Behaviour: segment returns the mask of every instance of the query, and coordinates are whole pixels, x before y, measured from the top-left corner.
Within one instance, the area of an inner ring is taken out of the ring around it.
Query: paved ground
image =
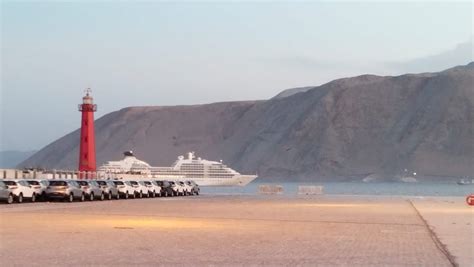
[[[429,197],[424,198],[417,198],[412,200],[415,206],[441,243],[443,244],[454,258],[454,261],[461,266],[474,266],[474,207],[466,205],[464,198],[443,198],[439,197],[435,198]]]
[[[78,203],[47,203],[0,205],[0,261],[3,266],[22,265],[105,265],[124,266],[131,265],[248,266],[266,265],[307,266],[453,266],[442,247],[438,246],[430,230],[409,201],[398,198],[323,197],[299,198],[244,196],[203,196],[192,197],[110,201]]]

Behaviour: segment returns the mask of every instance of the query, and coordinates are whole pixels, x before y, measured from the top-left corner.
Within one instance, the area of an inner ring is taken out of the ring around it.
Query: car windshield
[[[28,180],[30,181],[26,181],[31,185],[39,185],[41,184],[37,181]]]
[[[5,184],[11,186],[16,185],[18,184],[14,181],[4,181]]]
[[[121,181],[114,181],[113,183],[116,185],[123,185],[125,184]]]
[[[130,181],[130,184],[133,185],[138,185],[138,182],[134,181]]]
[[[67,182],[63,181],[50,181],[50,186],[66,186],[67,184]]]
[[[147,185],[151,185],[151,182],[145,181],[144,184]]]
[[[82,186],[87,186],[88,184],[88,182],[86,181],[77,181],[78,184]]]
[[[96,182],[100,185],[106,185],[106,182],[104,181],[98,181]]]

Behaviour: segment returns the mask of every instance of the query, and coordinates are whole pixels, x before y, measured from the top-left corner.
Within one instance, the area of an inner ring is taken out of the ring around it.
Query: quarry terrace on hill
[[[137,156],[155,166],[169,166],[177,156],[189,151],[195,151],[205,159],[221,160],[229,166],[243,173],[257,173],[263,179],[278,179],[307,181],[359,179],[370,175],[387,179],[401,174],[404,169],[416,171],[420,178],[427,177],[442,179],[472,175],[474,171],[474,63],[435,73],[410,74],[393,77],[368,75],[336,80],[317,87],[306,87],[281,93],[274,98],[264,101],[227,102],[202,105],[159,107],[131,107],[112,112],[96,120],[97,164],[120,159],[123,151],[133,150]],[[48,145],[20,164],[19,167],[41,167],[51,169],[75,169],[77,163],[79,131],[76,130]]]

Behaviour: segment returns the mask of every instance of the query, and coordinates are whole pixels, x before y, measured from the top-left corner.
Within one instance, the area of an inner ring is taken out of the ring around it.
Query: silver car
[[[101,187],[105,194],[107,199],[110,200],[113,198],[118,199],[120,198],[120,195],[117,186],[112,182],[114,181],[104,180],[96,180],[97,184]]]
[[[72,180],[51,180],[46,190],[46,195],[47,199],[63,199],[69,202],[73,202],[75,200],[85,201],[85,193],[82,189],[80,185],[76,182]]]
[[[14,199],[14,196],[12,192],[11,192],[3,181],[0,181],[0,201],[5,202],[8,204],[9,204],[13,203]]]
[[[96,199],[100,199],[101,201],[105,199],[105,193],[104,191],[95,180],[76,180],[76,181],[81,187],[85,194],[88,199],[88,200],[92,201]]]

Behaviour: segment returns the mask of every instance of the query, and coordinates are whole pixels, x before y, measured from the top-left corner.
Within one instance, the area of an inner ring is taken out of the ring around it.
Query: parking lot
[[[149,266],[153,265],[196,266],[302,265],[306,266],[323,265],[379,266],[385,265],[440,266],[453,266],[449,259],[437,245],[431,233],[412,205],[403,199],[388,199],[337,197],[288,198],[284,197],[228,196],[201,195],[184,197],[65,203],[59,202],[31,203],[0,205],[1,237],[0,257],[5,265],[116,265],[123,266],[136,265]]]

